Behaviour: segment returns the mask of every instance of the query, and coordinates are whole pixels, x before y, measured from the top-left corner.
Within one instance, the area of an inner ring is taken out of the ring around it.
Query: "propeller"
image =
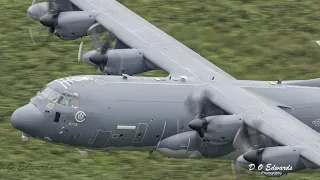
[[[43,25],[47,27],[49,27],[49,31],[50,33],[54,33],[55,31],[55,29],[58,24],[58,18],[60,11],[59,7],[55,2],[54,4],[53,0],[48,0],[48,7],[49,11],[43,16],[39,19],[39,22]]]
[[[91,65],[95,65],[96,66],[103,72],[107,63],[108,63],[108,58],[107,53],[110,48],[111,48],[111,44],[114,38],[114,35],[110,33],[109,33],[108,37],[104,44],[101,47],[100,43],[100,39],[98,35],[99,34],[92,34],[92,43],[96,50],[91,51],[87,52],[82,55],[82,59],[86,62]],[[82,54],[82,47],[79,47],[79,56]],[[78,58],[79,61],[79,57]]]
[[[95,53],[91,56],[89,58],[90,61],[95,64],[99,67],[101,71],[103,71],[108,61],[107,52],[110,47],[110,46],[112,42],[111,37],[110,39],[110,35],[102,47],[95,52],[97,53]]]
[[[209,122],[208,121],[205,117],[206,108],[210,102],[210,98],[212,95],[208,90],[204,91],[199,100],[197,100],[193,99],[190,95],[189,97],[185,103],[185,104],[189,110],[192,114],[196,114],[196,119],[193,120],[188,123],[189,127],[194,130],[197,131],[200,137],[203,138],[206,130],[207,130]]]
[[[52,1],[39,3],[38,0],[33,0],[31,6],[28,8],[27,15],[34,20],[46,25],[46,27],[49,27],[48,36],[52,36],[53,33],[55,33],[55,28],[57,24],[57,17],[60,11],[58,5]],[[35,41],[38,36],[42,36],[43,34],[43,30],[45,27],[43,26],[39,26],[41,27],[28,27],[29,31],[29,34],[33,44],[35,44],[36,41]]]
[[[258,149],[260,147],[264,147],[275,146],[278,144],[269,138],[258,131],[261,128],[262,124],[260,120],[256,120],[253,124],[254,127],[250,127],[244,122],[242,126],[240,127],[235,136],[233,143],[233,147],[244,152],[247,152],[254,149]]]
[[[87,52],[82,52],[84,51],[83,48],[84,43],[83,40],[80,44],[78,54],[78,62],[83,61],[90,65],[95,66],[102,72],[104,71],[105,67],[108,62],[107,51],[111,48],[111,44],[114,39],[114,36],[110,31],[107,39],[103,45],[101,46],[100,40],[100,36],[94,30],[92,31],[91,31],[89,35],[91,36],[93,46],[94,46],[96,50],[89,51]]]
[[[239,129],[235,136],[233,143],[233,148],[241,150],[246,152],[243,155],[243,159],[246,161],[255,165],[255,169],[256,167],[257,169],[262,162],[262,156],[264,151],[264,147],[277,146],[278,144],[259,132],[258,130],[260,129],[262,125],[261,121],[257,120],[253,123],[254,128],[250,128],[249,126],[244,123]]]

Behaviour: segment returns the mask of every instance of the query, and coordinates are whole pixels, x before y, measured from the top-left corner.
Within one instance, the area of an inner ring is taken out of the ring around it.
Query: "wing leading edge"
[[[101,13],[96,18],[97,21],[107,29],[114,34],[123,42],[130,47],[141,49],[144,53],[145,58],[164,70],[174,75],[181,75],[189,77],[197,77],[200,73],[202,74],[207,73],[211,75],[219,74],[229,79],[234,79],[232,76],[222,70],[181,43],[159,29],[116,1],[104,0],[69,0],[81,9],[87,11],[96,11]]]

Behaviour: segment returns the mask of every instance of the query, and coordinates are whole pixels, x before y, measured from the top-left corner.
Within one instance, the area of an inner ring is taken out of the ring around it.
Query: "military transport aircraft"
[[[157,151],[169,157],[190,158],[228,158],[238,155],[236,162],[240,167],[255,169],[267,176],[278,176],[307,169],[317,169],[320,165],[320,79],[269,82],[257,81],[237,80],[193,51],[137,15],[116,1],[112,0],[57,0],[39,3],[34,2],[28,10],[29,16],[49,28],[50,32],[65,40],[71,40],[91,35],[96,49],[82,55],[82,43],[79,49],[79,58],[91,65],[96,66],[106,75],[86,75],[66,77],[52,81],[39,91],[28,104],[16,110],[12,115],[11,122],[14,127],[23,132],[22,137],[26,142],[31,136],[51,142],[91,149],[114,150],[136,150]],[[148,71],[154,69],[161,69],[168,72],[169,76],[161,78],[139,77],[131,75]],[[116,37],[115,47],[110,50],[111,38],[103,45],[99,44],[99,32],[107,31]]]

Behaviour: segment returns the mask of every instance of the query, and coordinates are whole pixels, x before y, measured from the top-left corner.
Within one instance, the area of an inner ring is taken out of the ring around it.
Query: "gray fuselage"
[[[68,107],[58,104],[55,100],[50,101],[40,93],[31,99],[29,104],[15,111],[12,120],[13,126],[31,136],[58,143],[90,149],[145,150],[153,151],[161,140],[182,133],[194,133],[187,124],[196,117],[190,114],[185,106],[185,102],[189,96],[195,92],[205,89],[207,85],[196,79],[184,79],[139,77],[101,76],[87,75],[89,76],[76,76],[64,78],[53,81],[46,86],[60,94],[64,92],[77,93],[79,100],[78,107]],[[320,88],[277,84],[260,81],[241,81],[235,80],[234,85],[245,89],[261,98],[267,98],[270,103],[274,103],[298,119],[318,132],[320,131],[320,101]],[[234,151],[231,141],[205,142],[190,145],[190,139],[178,140],[176,150],[187,148],[187,152],[194,150],[201,153],[193,157],[221,157],[229,154]],[[42,118],[33,118],[38,120],[29,120],[28,117],[32,118],[32,112],[36,108]],[[20,114],[25,114],[25,111],[30,111],[30,116],[24,116],[25,121],[19,122]]]

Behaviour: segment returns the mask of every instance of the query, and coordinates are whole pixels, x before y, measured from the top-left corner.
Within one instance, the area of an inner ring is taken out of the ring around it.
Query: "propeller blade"
[[[53,0],[48,0],[48,8],[51,13],[55,12],[54,11],[53,6]]]
[[[84,43],[82,40],[79,46],[78,55],[78,61],[79,63],[82,58],[82,54],[83,56],[82,52],[83,48],[83,43]]]
[[[211,103],[210,98],[212,95],[210,92],[206,91],[202,92],[200,93],[202,94],[195,93],[197,94],[190,95],[185,102],[185,105],[188,109],[190,113],[200,119],[204,118],[206,114],[206,109]]]
[[[102,48],[101,51],[102,54],[105,54],[110,47],[112,42],[112,40],[109,36]]]
[[[43,35],[42,31],[43,33],[45,29],[46,31],[46,28],[42,26],[38,26],[40,27],[28,27],[29,31],[29,33],[31,40],[34,46],[35,44],[39,39],[38,37],[43,36]]]
[[[271,140],[262,134],[258,131],[261,127],[261,125],[262,125],[260,120],[256,120],[253,124],[253,127],[249,127],[245,124],[242,125],[244,126],[241,126],[235,136],[233,143],[233,147],[236,149],[244,150],[245,152],[250,150],[252,149],[256,149],[262,146],[265,147],[271,144]]]
[[[100,47],[101,49],[100,36],[99,34],[92,34],[91,39],[92,39],[92,43],[95,49],[98,50]]]
[[[103,53],[107,52],[107,50],[111,47],[111,43],[115,40],[115,36],[110,32],[109,31],[108,37],[105,43],[101,52]]]
[[[101,63],[99,66],[100,71],[103,72],[104,72],[105,66],[105,64]]]
[[[199,108],[195,99],[190,95],[189,96],[185,102],[185,105],[190,113],[195,117],[199,114]]]
[[[35,42],[33,34],[34,34],[31,27],[29,27],[29,31],[30,37],[34,46]]]
[[[200,110],[198,118],[202,118],[201,119],[205,117],[206,113],[206,107],[208,107],[211,102],[210,101],[210,97],[211,95],[209,91],[204,91],[200,101],[199,108]]]
[[[32,5],[36,4],[37,0],[33,0]]]
[[[249,139],[248,130],[246,126],[247,125],[244,125],[240,127],[236,134],[233,142],[233,146],[235,149],[239,149],[244,151],[245,152],[249,151],[252,146]]]

